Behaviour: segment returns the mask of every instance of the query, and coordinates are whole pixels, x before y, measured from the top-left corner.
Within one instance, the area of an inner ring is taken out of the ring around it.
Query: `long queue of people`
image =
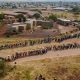
[[[12,43],[14,44],[8,44],[0,45],[0,50],[7,49],[18,48],[19,47],[32,46],[37,44],[48,43],[49,43],[54,39],[50,37],[47,38],[34,40],[26,40],[22,42]]]
[[[75,38],[80,38],[80,33],[75,33],[77,34],[69,34],[58,37],[53,38],[55,37],[48,37],[43,39],[31,40],[25,40],[25,41],[12,44],[10,44],[0,45],[0,50],[7,49],[18,48],[19,47],[32,46],[37,44],[48,43],[49,43],[53,41],[57,42],[61,42],[68,39]]]
[[[71,34],[63,35],[59,37],[55,37],[57,38],[53,39],[57,42],[61,42],[68,39],[76,38],[80,38],[80,33],[74,33],[76,34]]]
[[[46,54],[48,51],[57,51],[71,49],[80,48],[80,44],[78,43],[69,43],[65,44],[55,45],[51,46],[53,45],[49,46],[46,46],[43,48],[38,49],[34,50],[32,50],[24,52],[15,52],[17,53],[10,55],[12,56],[8,56],[7,58],[4,59],[7,61],[15,61],[17,59],[31,56],[40,55]]]
[[[42,55],[47,53],[47,49],[43,48],[40,49],[27,51],[25,52],[15,52],[17,53],[10,55],[12,56],[8,56],[7,58],[4,59],[7,61],[13,61],[20,58],[31,56],[38,55]]]

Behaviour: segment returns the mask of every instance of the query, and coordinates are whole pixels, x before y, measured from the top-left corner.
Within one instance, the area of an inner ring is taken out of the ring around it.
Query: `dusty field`
[[[66,26],[58,25],[59,32],[62,33],[69,32],[74,30],[77,29],[77,28],[71,25],[64,27]]]
[[[51,14],[55,14],[59,17],[61,17],[65,18],[65,16],[68,20],[69,19],[73,20],[75,17],[72,13],[63,11],[58,11],[53,10],[49,11],[42,11],[42,15],[45,17],[50,15]],[[20,11],[24,11],[31,12],[29,10],[23,9],[13,9],[15,10],[11,9],[6,9],[8,10],[4,9],[0,9],[0,13],[9,13],[14,14],[12,13]],[[78,15],[77,19],[79,19],[80,21],[80,15]]]
[[[50,36],[55,36],[59,34],[58,30],[56,29],[46,29],[48,30],[42,29],[44,30],[37,30],[31,33],[32,32],[25,32],[18,35],[20,37],[35,38],[42,38]]]
[[[73,20],[75,18],[74,14],[73,14],[69,12],[62,11],[58,11],[52,10],[54,11],[42,11],[42,15],[46,17],[47,16],[48,16],[52,14],[57,15],[59,17],[65,18],[66,17],[68,19]],[[77,19],[79,19],[80,21],[80,15],[78,15]]]
[[[1,44],[8,44],[9,43],[10,44],[10,43],[24,42],[25,40],[35,40],[39,38],[26,38],[26,37],[17,37],[17,36],[13,36],[9,38],[6,38],[6,37],[0,37],[0,46]],[[40,39],[40,38],[39,39]]]
[[[17,64],[16,63],[16,68],[11,71],[7,73],[5,77],[1,79],[0,80],[35,80],[35,77],[40,74],[44,75],[42,76],[45,77],[46,80],[54,80],[54,76],[57,80],[80,80],[80,49],[70,49],[72,50],[56,51],[58,52],[51,51],[46,54],[37,56],[33,56],[20,59],[16,60]],[[0,53],[0,57],[5,57],[9,55],[13,54],[17,51],[21,52],[29,50],[31,50],[42,47],[49,45],[58,44],[60,43],[55,43],[53,42],[49,44],[44,44],[31,46],[19,48],[11,49],[1,50]],[[26,38],[0,38],[0,44],[7,43],[12,43],[21,41],[26,40],[28,39]],[[62,16],[62,14],[64,18],[66,15],[68,19],[73,19],[73,15],[70,13],[57,12],[53,11],[52,13],[56,14],[59,16]],[[71,39],[67,40],[61,43],[61,44],[64,43],[75,42],[80,43],[80,39]],[[51,14],[51,12],[50,13],[44,12],[43,11],[43,15],[47,15]],[[14,66],[14,62],[10,63],[12,65],[10,66]],[[67,27],[65,30],[67,29],[68,31]],[[61,27],[60,28],[62,31]]]
[[[51,59],[49,58],[44,59],[40,60],[25,61],[20,64],[17,64],[16,67],[17,68],[15,68],[11,71],[7,73],[7,74],[4,78],[0,79],[1,80],[35,80],[35,77],[41,74],[42,74],[43,78],[44,76],[46,80],[54,80],[54,76],[57,80],[80,80],[80,56],[70,56],[66,57],[60,57],[56,58],[56,57]]]

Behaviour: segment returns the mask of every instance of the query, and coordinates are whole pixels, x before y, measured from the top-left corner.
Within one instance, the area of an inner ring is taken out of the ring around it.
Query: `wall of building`
[[[53,22],[47,21],[37,21],[37,26],[42,26],[42,28],[47,29],[48,28],[52,28],[53,26]]]

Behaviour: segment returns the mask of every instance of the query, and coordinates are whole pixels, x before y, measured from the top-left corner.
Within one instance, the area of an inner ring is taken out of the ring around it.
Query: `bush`
[[[0,58],[0,77],[2,77],[4,75],[5,71],[5,62],[3,58]]]
[[[25,22],[26,21],[26,17],[22,14],[19,14],[15,17],[18,19],[18,22]]]
[[[52,14],[47,18],[54,21],[58,20],[57,19],[57,16]]]
[[[1,22],[4,18],[4,14],[0,14],[0,20]]]
[[[36,13],[32,16],[35,17],[37,19],[41,17],[42,16],[38,13]]]

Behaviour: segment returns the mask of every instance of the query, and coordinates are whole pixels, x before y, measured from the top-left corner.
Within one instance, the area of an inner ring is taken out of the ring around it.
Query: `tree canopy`
[[[42,14],[42,11],[38,9],[34,9],[30,11],[36,11],[41,14]]]
[[[35,17],[37,19],[41,17],[42,16],[38,13],[36,13],[32,16]]]
[[[0,16],[0,20],[1,22],[4,18],[4,14],[1,13]]]
[[[57,16],[53,14],[52,13],[49,17],[50,20],[56,21],[57,20]]]
[[[25,22],[26,21],[26,17],[22,14],[19,14],[15,17],[18,19],[18,22]]]
[[[80,7],[77,6],[72,8],[72,12],[76,13],[74,14],[79,14],[80,12]]]
[[[41,10],[37,10],[37,13],[38,11],[41,15],[42,14]]]
[[[72,8],[72,12],[74,16],[75,20],[79,20],[78,19],[80,12],[80,7],[76,6]]]
[[[4,75],[5,63],[4,59],[0,57],[0,77],[2,77]]]

